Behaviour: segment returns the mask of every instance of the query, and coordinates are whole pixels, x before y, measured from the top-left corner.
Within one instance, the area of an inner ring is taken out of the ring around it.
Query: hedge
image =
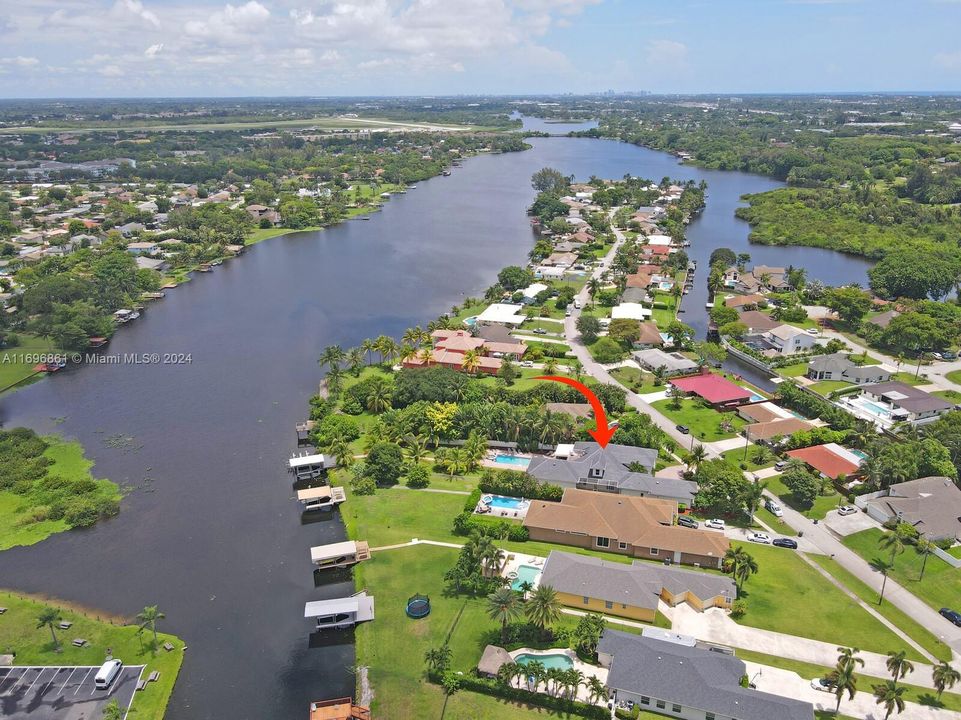
[[[593,720],[610,720],[610,710],[605,707],[588,705],[582,702],[561,698],[504,685],[497,681],[492,679],[481,678],[466,674],[457,676],[459,689],[470,691],[515,702],[520,702],[563,713],[568,713]],[[431,673],[428,677],[433,684],[441,684],[441,676]]]
[[[484,535],[501,538],[516,542],[525,542],[529,540],[529,534],[527,528],[522,525],[513,523],[506,519],[476,515],[472,512],[465,511],[455,516],[452,528],[453,535],[468,536],[474,529]]]

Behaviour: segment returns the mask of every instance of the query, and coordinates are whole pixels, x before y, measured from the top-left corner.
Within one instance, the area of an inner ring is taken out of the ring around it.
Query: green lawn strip
[[[843,381],[825,380],[812,384],[809,388],[813,391],[827,398],[832,392],[852,387],[850,383]]]
[[[722,413],[701,404],[700,400],[686,399],[681,400],[681,410],[676,410],[672,408],[672,399],[657,400],[652,405],[677,424],[684,425],[689,428],[693,437],[705,442],[709,442],[736,437],[738,431],[746,424],[744,420],[733,413]],[[729,422],[734,430],[729,432],[719,429],[719,424],[725,421]]]
[[[800,677],[809,680],[819,677],[825,677],[831,672],[832,668],[738,648],[735,653],[738,658],[747,661],[779,668],[797,673]],[[930,688],[914,685],[902,681],[897,684],[908,689],[904,697],[905,701],[956,711],[961,710],[961,694],[945,692],[939,704],[935,698],[935,691]],[[857,673],[859,691],[871,693],[873,685],[884,683],[888,678],[878,678]],[[830,714],[825,716],[831,718],[836,717]]]
[[[961,392],[953,390],[937,390],[929,394],[931,394],[953,403],[957,403],[961,402]]]
[[[458,550],[425,545],[375,553],[372,559],[354,569],[357,588],[367,588],[378,600],[376,621],[358,627],[356,633],[357,665],[370,667],[369,676],[374,693],[373,715],[394,720],[441,717],[445,697],[441,688],[426,682],[423,658],[428,648],[441,646],[453,628],[449,643],[452,653],[451,670],[468,673],[476,666],[487,643],[497,641],[497,624],[488,618],[485,598],[450,597],[445,595],[443,575],[456,561]],[[552,715],[563,718],[567,716],[470,692],[458,692],[447,702],[446,717],[494,720]],[[416,593],[428,594],[431,599],[431,615],[415,621],[405,616],[406,599]],[[577,617],[564,614],[557,627],[570,627],[577,623]]]
[[[741,624],[835,644],[842,643],[880,653],[904,648],[914,661],[925,660],[885,626],[800,558],[796,552],[787,549],[734,541],[732,545],[744,547],[757,561],[760,570],[746,582],[740,594],[749,606],[746,615],[737,621]]]
[[[923,580],[919,580],[923,559],[909,546],[904,552],[897,556],[890,577],[935,609],[946,607],[957,608],[961,595],[961,569],[954,568],[933,555],[928,557]],[[878,541],[882,534],[881,529],[873,528],[844,537],[843,544],[869,562],[879,558],[890,561],[890,553],[881,551],[878,546]]]
[[[37,363],[36,355],[47,355],[56,353],[52,342],[47,339],[27,334],[18,334],[19,344],[14,347],[9,347],[0,352],[0,392],[13,387],[35,376],[37,380],[43,375],[36,375],[33,368]]]
[[[945,374],[946,379],[955,384],[961,385],[961,369],[949,372]]]
[[[0,491],[0,551],[15,546],[32,545],[55,533],[69,529],[69,525],[63,520],[44,519],[45,510],[30,494],[22,495],[7,491]],[[45,439],[50,445],[43,454],[53,462],[46,470],[47,477],[58,477],[73,481],[95,480],[98,488],[84,496],[92,498],[120,496],[119,487],[109,480],[93,478],[90,470],[94,463],[86,458],[82,447],[79,443],[65,441],[55,436],[46,436]]]
[[[533,331],[540,329],[544,330],[548,333],[547,338],[551,335],[562,336],[564,332],[564,324],[553,320],[538,318],[527,320],[520,326],[519,331],[523,333],[534,334],[540,334]]]
[[[768,490],[794,509],[811,519],[823,519],[827,513],[834,509],[843,502],[843,497],[832,490],[832,494],[819,496],[815,500],[813,507],[805,508],[797,502],[792,493],[783,483],[778,475],[764,479],[768,484]]]
[[[47,601],[7,591],[0,591],[0,604],[8,609],[0,620],[0,653],[16,652],[16,665],[51,666],[91,665],[98,666],[105,661],[107,648],[127,666],[145,664],[143,679],[155,670],[161,674],[159,680],[148,684],[146,690],[136,693],[129,719],[161,720],[181,666],[184,646],[183,641],[172,635],[158,632],[158,645],[168,642],[176,647],[173,651],[141,649],[141,638],[148,648],[153,639],[149,631],[138,637],[136,625],[121,624],[118,620],[102,620],[54,601]],[[62,619],[74,623],[69,630],[55,630],[62,646],[59,653],[54,648],[49,628],[37,628],[37,616],[43,607],[58,607],[61,611]],[[72,645],[73,638],[85,638],[89,643],[80,649]]]
[[[760,507],[755,513],[755,517],[763,522],[780,535],[791,537],[797,537],[797,532],[793,528],[782,519],[775,516],[764,507]]]
[[[830,573],[836,579],[870,606],[895,625],[936,658],[951,662],[953,651],[932,633],[886,599],[881,605],[877,605],[878,593],[839,564],[835,559],[819,554],[811,554],[807,556]]]
[[[654,381],[654,376],[650,373],[644,372],[637,368],[629,367],[617,367],[610,371],[611,376],[615,378],[620,383],[634,392],[641,395],[664,391],[667,389],[667,385],[663,383],[657,386]]]
[[[796,364],[779,367],[776,371],[781,375],[785,377],[800,377],[805,375],[807,371],[807,363],[796,363]]]
[[[753,443],[749,445],[746,458],[744,448],[740,447],[729,450],[722,453],[721,457],[727,461],[743,469],[751,472],[766,468],[773,466],[778,458],[768,451],[766,461],[760,465],[751,459],[757,451],[758,446]]]
[[[254,229],[246,239],[246,245],[253,245],[268,239],[298,232],[309,232],[321,230],[322,226],[312,226],[298,229],[284,228],[260,228]]]

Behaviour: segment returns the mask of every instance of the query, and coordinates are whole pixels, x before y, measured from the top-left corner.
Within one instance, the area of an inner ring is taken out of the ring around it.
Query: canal
[[[866,263],[818,249],[748,247],[746,225],[732,216],[740,195],[778,186],[763,177],[682,167],[672,156],[614,141],[566,138],[536,138],[528,152],[476,157],[447,176],[420,183],[417,189],[394,198],[368,221],[354,220],[323,231],[278,237],[250,248],[245,255],[174,290],[115,336],[110,353],[188,353],[192,362],[178,365],[99,365],[70,369],[0,399],[0,422],[7,427],[22,425],[79,439],[96,462],[95,472],[128,488],[120,515],[89,530],[58,534],[37,545],[0,552],[0,586],[47,594],[116,614],[131,615],[155,603],[167,614],[162,627],[183,637],[189,646],[167,716],[170,720],[303,718],[309,700],[353,693],[353,649],[349,640],[308,648],[308,626],[302,617],[304,601],[347,594],[349,583],[314,587],[307,548],[342,538],[344,530],[338,520],[303,525],[283,465],[295,447],[294,423],[306,415],[306,401],[321,377],[315,360],[324,346],[336,343],[348,348],[379,334],[399,336],[408,325],[423,324],[491,284],[501,266],[524,263],[533,239],[525,211],[533,197],[530,174],[547,165],[576,176],[705,179],[709,185],[707,209],[690,225],[691,255],[702,263],[693,294],[684,299],[685,319],[703,334],[704,272],[713,246],[750,252],[757,263],[802,265],[825,283],[864,281]]]

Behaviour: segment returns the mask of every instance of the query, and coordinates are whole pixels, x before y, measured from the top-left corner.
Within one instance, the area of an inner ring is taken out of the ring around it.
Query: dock
[[[312,480],[319,478],[325,474],[328,469],[335,467],[336,463],[333,458],[322,454],[314,454],[304,453],[300,455],[293,455],[288,461],[288,471],[294,475],[297,481]]]
[[[302,445],[309,444],[309,433],[315,426],[315,421],[309,419],[302,422],[297,423],[295,427],[296,431],[298,445]]]
[[[343,487],[339,486],[331,486],[325,485],[319,487],[307,488],[297,491],[297,500],[305,505],[304,511],[317,510],[329,510],[346,501],[346,495]]]
[[[360,562],[370,559],[371,555],[368,543],[364,541],[347,541],[314,547],[310,548],[311,562],[319,569],[330,569],[350,567]]]
[[[371,716],[369,708],[354,704],[352,697],[311,702],[309,720],[370,720]]]
[[[348,597],[327,600],[311,601],[305,603],[304,615],[305,619],[314,619],[317,630],[336,629],[349,629],[360,623],[374,620],[374,598],[364,590]]]

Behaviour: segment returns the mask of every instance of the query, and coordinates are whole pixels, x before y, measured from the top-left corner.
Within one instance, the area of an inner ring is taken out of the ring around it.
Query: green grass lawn
[[[18,334],[20,344],[15,347],[7,348],[0,353],[0,392],[13,387],[35,376],[33,368],[37,363],[35,358],[21,356],[57,353],[50,340],[27,334]],[[39,379],[42,375],[35,375]]]
[[[923,580],[919,580],[923,559],[909,546],[904,552],[896,557],[895,564],[890,576],[909,591],[915,594],[933,608],[949,607],[956,608],[961,597],[961,569],[953,568],[935,556],[929,556]],[[882,534],[881,529],[873,528],[844,537],[843,543],[870,563],[874,558],[890,559],[890,553],[881,551],[878,546],[878,541]]]
[[[744,463],[743,469],[752,472],[761,469],[773,466],[778,459],[773,453],[767,452],[765,461],[759,464],[754,461],[753,457],[757,451],[758,446],[752,443],[748,447],[746,459],[745,452],[743,447],[731,449],[722,453],[721,457],[727,461],[739,467]]]
[[[832,392],[847,388],[852,387],[851,383],[844,381],[828,380],[824,380],[809,386],[811,390],[827,398]]]
[[[99,665],[104,662],[107,648],[127,665],[146,664],[143,674],[144,679],[154,670],[160,673],[160,680],[148,684],[144,691],[136,693],[131,711],[128,716],[132,720],[161,720],[181,666],[184,646],[183,641],[172,635],[158,632],[158,644],[169,642],[176,647],[173,651],[141,649],[141,638],[148,647],[152,640],[150,632],[138,637],[136,625],[123,624],[120,620],[102,621],[53,601],[43,601],[16,593],[0,591],[0,604],[8,609],[0,622],[0,653],[15,652],[17,664],[38,666]],[[49,628],[37,629],[37,617],[42,607],[60,607],[63,619],[74,623],[68,631],[56,629],[62,647],[58,653],[54,647]],[[72,645],[72,638],[86,638],[89,644],[81,649]]]
[[[794,497],[793,493],[784,485],[779,476],[774,476],[765,480],[768,484],[768,490],[794,509],[811,519],[823,519],[828,512],[836,508],[843,501],[843,497],[834,491],[829,495],[822,495],[817,497],[812,507],[806,509],[802,507]]]
[[[564,324],[553,320],[538,318],[527,320],[521,325],[518,331],[527,334],[535,334],[534,329],[543,329],[547,333],[546,337],[555,336],[563,336],[564,330]]]
[[[745,425],[745,421],[732,412],[722,413],[705,406],[698,400],[684,398],[681,403],[681,410],[676,410],[671,407],[672,399],[656,400],[652,405],[675,423],[686,426],[690,429],[692,436],[699,440],[709,442],[736,437],[738,431]],[[724,421],[730,422],[732,430],[728,431],[720,429],[718,425]]]
[[[298,232],[307,232],[321,230],[322,226],[312,226],[299,229],[294,229],[278,227],[266,228],[256,228],[248,236],[245,244],[249,246],[276,237]]]
[[[865,602],[894,624],[935,657],[941,660],[952,661],[952,650],[930,632],[901,610],[886,600],[878,604],[878,593],[840,565],[836,560],[823,555],[812,554],[808,556]]]
[[[939,390],[931,393],[931,394],[953,403],[957,403],[961,402],[961,392],[953,390]]]
[[[756,559],[760,570],[746,582],[740,594],[749,607],[746,615],[737,622],[741,624],[836,644],[842,643],[881,653],[902,649],[903,641],[806,563],[793,550],[734,541],[733,545],[742,545]],[[909,647],[905,647],[913,659],[921,661],[919,654]]]
[[[762,521],[780,535],[791,537],[796,537],[798,532],[782,519],[775,516],[772,513],[762,506],[754,513],[757,519]]]
[[[807,371],[807,363],[802,362],[777,368],[777,372],[784,377],[800,377],[805,375]]]
[[[928,384],[927,380],[919,375],[916,379],[914,372],[902,371],[892,376],[891,380],[901,382],[908,385],[914,386]]]
[[[618,367],[610,371],[611,376],[626,387],[639,394],[646,394],[665,391],[667,387],[666,383],[655,384],[653,374],[641,370],[633,367]]]
[[[32,545],[55,533],[67,530],[69,526],[64,520],[34,519],[37,510],[29,495],[19,495],[9,491],[0,491],[0,551],[15,546]],[[50,445],[43,454],[54,462],[47,469],[47,476],[77,480],[94,479],[90,471],[94,464],[84,456],[83,446],[76,442],[68,442],[54,436],[44,438]],[[96,480],[99,488],[94,495],[119,496],[118,486],[107,480]]]
[[[945,374],[946,379],[956,384],[961,385],[961,370],[955,370]]]

